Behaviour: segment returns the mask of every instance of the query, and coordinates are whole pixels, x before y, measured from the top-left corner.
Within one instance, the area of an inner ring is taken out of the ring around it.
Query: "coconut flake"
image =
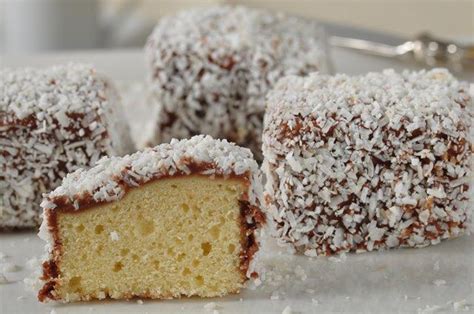
[[[291,306],[287,305],[289,306],[286,306],[282,312],[282,314],[292,314],[293,312]]]

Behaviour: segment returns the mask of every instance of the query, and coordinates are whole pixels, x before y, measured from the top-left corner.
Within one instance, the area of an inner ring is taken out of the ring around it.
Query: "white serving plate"
[[[446,241],[436,246],[419,249],[406,249],[358,254],[349,254],[344,258],[325,258],[309,259],[303,256],[290,255],[276,246],[273,239],[265,238],[261,260],[267,271],[267,279],[256,289],[244,289],[241,294],[215,299],[200,299],[196,298],[158,301],[143,300],[143,304],[138,304],[137,300],[94,302],[63,305],[38,303],[34,292],[29,290],[22,280],[31,274],[26,261],[43,254],[43,244],[34,231],[17,233],[0,233],[0,251],[8,256],[0,265],[6,262],[21,266],[21,271],[5,273],[9,284],[0,284],[0,313],[61,313],[212,313],[206,306],[210,302],[216,302],[219,313],[281,313],[288,305],[295,313],[330,313],[334,312],[381,313],[454,312],[456,308],[474,313],[474,235],[464,236],[454,240]],[[125,84],[143,80],[145,72],[142,50],[121,50],[117,51],[89,51],[31,56],[0,56],[0,67],[43,66],[70,61],[76,61],[93,63],[110,77]],[[332,52],[336,72],[355,74],[384,69],[389,67],[398,70],[414,68],[392,60],[361,55],[348,51],[336,49]],[[474,73],[464,74],[463,78],[474,82]]]

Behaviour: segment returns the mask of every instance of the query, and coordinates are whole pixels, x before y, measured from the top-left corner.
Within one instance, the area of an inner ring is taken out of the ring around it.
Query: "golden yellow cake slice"
[[[37,295],[40,301],[57,300],[66,302],[110,298],[116,299],[143,298],[172,298],[184,296],[214,297],[239,292],[248,278],[255,276],[253,258],[258,249],[257,232],[265,219],[259,208],[261,191],[259,169],[249,149],[239,147],[224,140],[215,140],[208,136],[196,136],[187,140],[176,140],[128,156],[104,158],[91,170],[79,170],[67,176],[59,187],[45,197],[42,206],[44,211],[40,237],[47,241],[48,259],[43,265],[44,285]]]

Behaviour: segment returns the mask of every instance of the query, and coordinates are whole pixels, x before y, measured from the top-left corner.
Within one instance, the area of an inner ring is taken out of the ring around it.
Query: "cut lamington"
[[[155,144],[168,141],[172,138],[185,138],[198,134],[208,134],[216,138],[225,138],[240,145],[251,148],[257,159],[261,159],[261,138],[264,109],[265,95],[278,79],[285,75],[305,75],[315,71],[328,72],[328,58],[325,50],[326,44],[322,29],[317,23],[303,18],[243,7],[219,6],[208,8],[193,9],[162,18],[148,40],[146,47],[149,83],[156,105],[157,122],[150,143]]]
[[[58,186],[66,174],[79,168],[91,166],[104,155],[119,155],[129,152],[132,147],[127,125],[123,120],[122,111],[116,91],[106,79],[97,73],[90,65],[70,64],[43,69],[4,69],[0,71],[0,229],[13,228],[25,228],[39,226],[41,219],[41,195]]]
[[[188,140],[176,140],[124,157],[104,158],[91,170],[79,170],[67,176],[61,186],[46,196],[42,204],[45,216],[39,235],[48,242],[49,258],[43,265],[44,286],[39,293],[39,300],[59,300],[65,302],[108,298],[127,299],[134,297],[159,299],[186,296],[215,297],[238,292],[249,278],[256,275],[254,271],[254,256],[258,248],[257,235],[259,227],[265,219],[259,208],[261,189],[259,170],[250,150],[239,147],[224,140],[215,140],[208,136],[196,136]]]
[[[392,70],[351,77],[344,75],[328,76],[315,74],[306,78],[288,77],[281,80],[269,95],[263,140],[264,166],[266,176],[265,199],[268,214],[280,243],[310,256],[327,255],[347,251],[361,251],[399,247],[421,247],[459,236],[467,231],[472,211],[468,199],[468,190],[471,178],[473,102],[471,96],[473,88],[467,83],[458,81],[445,69],[436,69],[429,71],[396,73]]]

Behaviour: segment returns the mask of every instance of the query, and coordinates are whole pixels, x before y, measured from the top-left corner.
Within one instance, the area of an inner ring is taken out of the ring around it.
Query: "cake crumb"
[[[56,314],[57,313],[55,309],[52,309],[50,312],[50,314]]]
[[[18,301],[26,299],[26,297],[21,295],[22,296],[17,297],[17,300],[20,300]]]
[[[315,306],[319,305],[319,301],[316,299],[312,298],[311,301],[312,301],[312,305]]]
[[[445,280],[437,279],[439,280],[434,280],[433,283],[435,285],[438,287],[445,285],[446,285],[446,281]]]
[[[137,299],[137,304],[142,305],[144,304],[143,300],[139,299],[138,301]]]
[[[118,241],[120,239],[119,235],[116,231],[112,231],[110,234],[110,237],[112,241]]]
[[[287,305],[289,306],[286,306],[282,312],[282,314],[292,314],[293,312],[291,306]]]

